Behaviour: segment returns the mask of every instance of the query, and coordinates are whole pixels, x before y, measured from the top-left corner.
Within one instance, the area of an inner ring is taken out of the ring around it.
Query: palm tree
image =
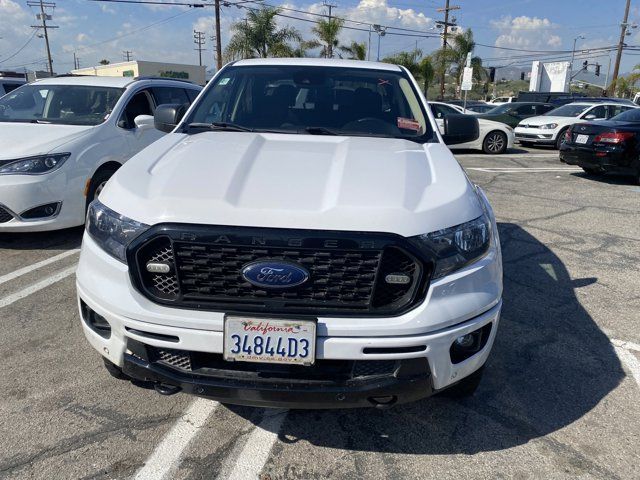
[[[425,57],[419,62],[418,67],[419,75],[422,79],[423,83],[423,87],[425,98],[427,97],[429,85],[432,83],[435,77],[435,69],[432,62],[431,57]]]
[[[451,37],[448,48],[438,50],[434,55],[434,59],[437,66],[437,74],[442,75],[443,68],[446,73],[451,73],[455,79],[456,85],[460,84],[463,72],[466,62],[467,55],[474,50],[476,44],[474,40],[472,31],[469,29],[463,33],[457,34]],[[486,72],[482,68],[482,59],[479,57],[472,57],[471,62],[471,66],[473,69],[474,79],[481,82]]]
[[[381,62],[387,63],[391,63],[403,66],[411,73],[415,76],[419,75],[420,68],[418,59],[422,56],[422,50],[417,49],[413,51],[405,51],[399,52],[391,56],[383,58]]]
[[[360,43],[354,41],[348,46],[340,46],[339,49],[348,56],[349,59],[361,60],[365,60],[367,55],[367,44],[363,42],[364,43]]]
[[[278,29],[276,21],[276,17],[280,12],[279,8],[263,7],[256,10],[249,10],[245,19],[232,25],[231,29],[234,33],[225,51],[226,57],[230,59],[240,58],[271,57],[284,57],[293,55],[294,49],[289,45],[289,41],[301,41],[301,36],[295,28],[289,27]]]
[[[334,17],[321,20],[313,27],[312,31],[316,36],[317,38],[306,43],[306,46],[311,49],[321,47],[321,56],[327,58],[333,58],[334,49],[339,48],[338,35],[342,29],[344,21],[339,18]]]

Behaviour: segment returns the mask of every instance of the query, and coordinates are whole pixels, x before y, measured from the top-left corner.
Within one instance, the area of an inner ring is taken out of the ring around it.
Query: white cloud
[[[516,17],[506,16],[491,22],[492,27],[499,32],[494,45],[501,47],[532,49],[542,49],[557,48],[562,45],[562,38],[550,32],[560,28],[548,19],[544,18],[521,16]]]
[[[81,43],[86,42],[89,38],[89,36],[87,34],[83,33],[79,33],[76,37],[76,42]]]

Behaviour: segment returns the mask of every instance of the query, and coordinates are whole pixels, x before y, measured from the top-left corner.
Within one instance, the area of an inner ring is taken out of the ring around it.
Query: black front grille
[[[8,212],[5,208],[1,207],[0,208],[0,223],[6,223],[13,219],[14,218],[12,214]]]
[[[392,360],[318,360],[311,366],[306,366],[270,363],[234,362],[225,361],[221,354],[180,350],[166,349],[145,345],[146,355],[149,361],[158,365],[201,376],[210,377],[235,377],[239,375],[251,376],[255,378],[276,380],[317,382],[338,381],[357,381],[375,377],[394,375],[399,366],[399,361]]]
[[[402,313],[424,298],[431,264],[418,259],[410,244],[401,237],[387,234],[304,231],[224,227],[165,226],[156,228],[129,248],[129,262],[134,283],[151,300],[172,306],[242,312],[376,315]],[[293,288],[267,288],[255,286],[242,276],[244,266],[257,261],[270,261],[292,263],[309,271],[309,281]],[[407,283],[389,283],[388,276],[403,278]],[[169,271],[160,272],[149,266],[158,264]]]

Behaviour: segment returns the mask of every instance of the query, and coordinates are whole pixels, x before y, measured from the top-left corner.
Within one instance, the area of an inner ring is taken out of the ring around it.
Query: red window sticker
[[[397,120],[397,124],[398,128],[403,129],[413,130],[417,132],[421,130],[421,127],[419,122],[413,119],[398,117]]]
[[[378,85],[380,86],[387,85],[391,85],[391,82],[388,80],[382,79],[378,79]]]

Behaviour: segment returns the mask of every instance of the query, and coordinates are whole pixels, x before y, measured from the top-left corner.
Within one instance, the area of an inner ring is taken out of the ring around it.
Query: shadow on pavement
[[[591,174],[584,172],[578,172],[574,173],[571,173],[571,175],[577,177],[582,178],[586,180],[600,183],[604,183],[612,185],[621,185],[638,186],[635,179],[632,175],[623,175],[611,173],[595,174]]]
[[[303,439],[314,445],[348,450],[417,454],[467,454],[511,448],[563,428],[584,416],[622,381],[624,373],[609,341],[577,299],[573,290],[597,282],[597,278],[571,279],[564,265],[547,247],[515,224],[499,224],[503,247],[505,284],[503,313],[497,340],[480,388],[473,397],[458,402],[439,396],[387,410],[291,411],[279,433],[281,442],[291,444]],[[239,415],[247,416],[243,408],[230,407]]]
[[[15,250],[32,250],[36,249],[45,250],[60,250],[78,248],[80,247],[84,228],[82,226],[63,230],[48,232],[24,233],[0,233],[0,249]]]

